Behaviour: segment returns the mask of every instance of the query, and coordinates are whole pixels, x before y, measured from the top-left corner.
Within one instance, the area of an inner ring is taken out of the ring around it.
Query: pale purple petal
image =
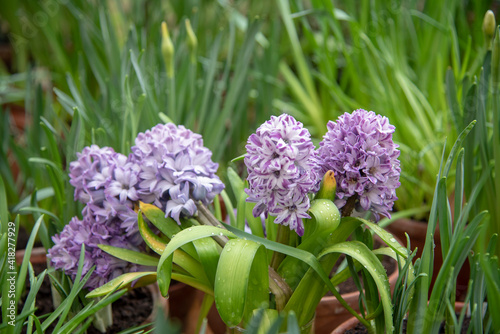
[[[372,111],[357,109],[352,114],[346,113],[338,118],[337,122],[328,122],[327,127],[328,131],[323,138],[318,151],[323,173],[333,169],[337,183],[337,197],[335,204],[340,208],[344,206],[349,198],[354,197],[356,201],[356,207],[364,211],[372,211],[377,218],[381,214],[390,217],[389,211],[392,210],[393,204],[396,199],[395,190],[399,186],[400,166],[398,145],[394,144],[391,136],[395,129],[389,122],[387,118],[376,114]]]

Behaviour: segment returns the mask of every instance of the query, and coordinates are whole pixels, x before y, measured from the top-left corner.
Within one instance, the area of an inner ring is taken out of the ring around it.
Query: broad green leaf
[[[203,267],[212,287],[214,286],[216,272],[221,250],[219,245],[211,238],[202,238],[202,239],[193,240],[193,244],[197,251],[200,262]]]
[[[326,199],[317,199],[313,201],[312,200],[310,208],[308,212],[311,215],[312,219],[306,221],[305,224],[304,240],[311,236],[318,233],[322,233],[323,234],[332,232],[339,226],[341,217],[338,209],[334,203],[330,200]]]
[[[305,230],[302,242],[298,247],[298,249],[304,250],[316,255],[320,253],[327,246],[332,244],[331,235],[338,235],[336,231],[340,223],[340,213],[334,203],[326,199],[320,199],[312,201],[309,211],[312,219],[304,220]],[[278,271],[285,279],[292,289],[296,287],[309,268],[310,267],[298,259],[293,257],[287,257],[280,266]],[[343,240],[339,240],[344,241],[348,237],[348,233]]]
[[[391,233],[383,229],[376,224],[366,220],[359,218],[352,218],[360,221],[369,228],[376,234],[391,248],[405,259],[408,258],[408,253],[407,249],[398,242]]]
[[[214,292],[217,309],[223,321],[230,327],[238,325],[242,320],[249,321],[254,310],[263,307],[267,308],[269,286],[267,265],[265,248],[260,244],[249,240],[239,239],[228,241],[222,252],[217,269]]]
[[[150,222],[154,225],[165,235],[170,239],[176,234],[180,232],[183,229],[173,219],[169,217],[165,217],[165,213],[160,209],[154,205],[140,202],[139,207],[142,212]],[[184,252],[185,251],[194,258],[196,258],[196,251],[193,246],[188,244],[183,247]]]
[[[156,267],[159,261],[159,258],[155,257],[142,253],[128,249],[126,249],[109,245],[98,245],[100,249],[101,249],[107,253],[125,261],[146,266],[154,266]]]
[[[154,205],[141,202],[139,202],[139,207],[141,211],[153,225],[155,225],[162,233],[171,238],[176,234],[181,231],[181,227],[171,218],[165,217],[165,213],[160,209]]]
[[[184,245],[194,241],[200,239],[217,235],[224,235],[228,237],[235,238],[234,234],[224,229],[211,226],[194,226],[182,231],[175,236],[168,244],[161,256],[158,266],[158,282],[160,290],[163,296],[167,296],[172,274],[172,266],[174,251],[178,249]],[[195,277],[199,279],[208,279],[206,277]]]
[[[319,303],[324,294],[332,287],[325,283],[324,278],[317,275],[316,270],[308,269],[306,273],[301,275],[296,278],[295,287],[291,286],[294,291],[287,305],[285,310],[294,310],[299,318],[299,324],[303,325],[309,321],[314,315],[315,306]],[[328,246],[343,242],[363,223],[361,221],[352,217],[344,217],[335,232],[328,236],[324,244],[317,253],[323,250]],[[323,271],[330,273],[340,254],[333,253],[322,258],[320,264]],[[289,265],[282,263],[278,271],[283,277],[294,277],[294,271],[297,270],[297,264]],[[347,305],[339,295],[338,296],[332,291],[342,305],[354,315],[355,311]],[[289,279],[285,280],[290,284]],[[365,321],[368,326],[371,325]]]
[[[392,306],[389,282],[384,268],[377,256],[364,244],[358,241],[352,241],[348,242],[343,242],[329,247],[319,255],[320,258],[331,253],[347,254],[358,261],[368,271],[375,282],[379,293],[384,312],[385,327],[386,333],[393,333],[392,310]]]
[[[294,257],[307,264],[311,269],[313,278],[318,278],[316,283],[320,284],[320,297],[324,295],[323,289],[329,290],[349,312],[358,318],[365,326],[369,326],[369,323],[359,316],[342,298],[329,279],[322,265],[315,256],[309,252],[282,244],[256,236],[247,233],[229,225],[223,224],[226,228],[239,238],[251,240],[262,244],[269,250],[282,253],[290,257]],[[333,234],[328,237],[334,240],[340,236],[341,240],[345,240],[348,235],[351,234],[353,229],[361,223],[353,220],[346,219],[344,231],[336,234]],[[311,290],[311,285],[307,283],[307,290]],[[311,317],[306,317],[305,321],[310,321]],[[288,308],[290,302],[286,305],[285,312]],[[303,303],[303,299],[296,302],[299,303]],[[342,239],[342,238],[345,233],[346,237]],[[337,230],[340,230],[341,225]],[[306,324],[298,322],[300,324]],[[293,310],[294,308],[289,309]]]
[[[148,246],[155,252],[160,255],[162,254],[166,246],[164,242],[155,234],[151,230],[147,225],[143,218],[140,210],[138,213],[138,223],[139,231],[142,237]]]
[[[195,250],[195,258],[185,252],[181,249],[176,249],[173,253],[173,262],[178,265],[194,277],[204,282],[207,278],[201,267],[200,263],[196,259],[197,255]],[[156,234],[154,234],[144,221],[142,217],[141,211],[139,211],[138,216],[138,220],[139,230],[141,234],[147,245],[160,255],[163,255],[166,245]],[[191,228],[187,229],[190,230]]]
[[[134,288],[147,285],[155,282],[157,274],[156,272],[134,272],[132,273],[125,273],[103,285],[93,290],[86,295],[86,298],[93,298],[103,296],[118,289],[126,289],[130,288],[135,281]]]

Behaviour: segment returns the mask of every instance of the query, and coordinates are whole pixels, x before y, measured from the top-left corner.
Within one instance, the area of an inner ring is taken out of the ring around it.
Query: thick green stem
[[[279,224],[278,227],[277,231],[276,242],[286,245],[289,245],[290,237],[290,229],[286,226]],[[273,269],[277,270],[279,266],[285,257],[286,256],[282,253],[278,252],[275,251],[272,256],[272,257],[270,265]]]
[[[341,209],[341,215],[342,217],[346,217],[351,215],[355,207],[357,196],[353,196],[349,198],[346,203]]]

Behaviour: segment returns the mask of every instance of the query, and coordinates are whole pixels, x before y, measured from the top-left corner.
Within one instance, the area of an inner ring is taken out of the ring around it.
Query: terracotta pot
[[[187,334],[195,334],[198,321],[201,309],[204,293],[186,284],[180,282],[176,282],[170,286],[168,298],[170,309],[168,317],[172,320],[181,324],[182,328],[182,333]],[[214,332],[211,327],[212,323],[209,321],[205,334],[213,334]]]
[[[36,264],[46,263],[47,259],[46,258],[46,251],[44,247],[34,247],[31,252],[30,259],[31,264],[38,263]],[[25,251],[24,249],[20,250],[16,250],[16,263],[17,265],[21,265],[24,257]]]
[[[393,234],[394,236],[403,241],[403,245],[407,245],[405,233],[407,233],[410,239],[411,249],[413,250],[417,247],[417,254],[415,258],[416,259],[421,257],[425,242],[428,223],[404,218],[394,221],[393,223],[386,227],[386,230]],[[463,296],[464,298],[467,290],[470,274],[470,266],[467,258],[457,278],[456,296],[459,301]],[[434,255],[433,276],[431,282],[431,291],[441,267],[443,263],[439,227],[438,227],[434,236],[434,242],[435,246],[434,251]]]
[[[347,330],[351,330],[355,328],[358,324],[359,322],[357,318],[353,316],[352,317],[346,320],[331,332],[331,334],[344,334]],[[455,311],[457,312],[461,312],[465,305],[461,302],[456,302],[455,305]]]

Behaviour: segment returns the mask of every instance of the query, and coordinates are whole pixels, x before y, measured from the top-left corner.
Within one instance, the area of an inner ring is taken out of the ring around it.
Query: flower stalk
[[[189,19],[185,19],[185,23],[187,35],[187,45],[189,49],[190,53],[190,60],[192,64],[196,64],[196,57],[198,42],[197,38],[193,30]]]

